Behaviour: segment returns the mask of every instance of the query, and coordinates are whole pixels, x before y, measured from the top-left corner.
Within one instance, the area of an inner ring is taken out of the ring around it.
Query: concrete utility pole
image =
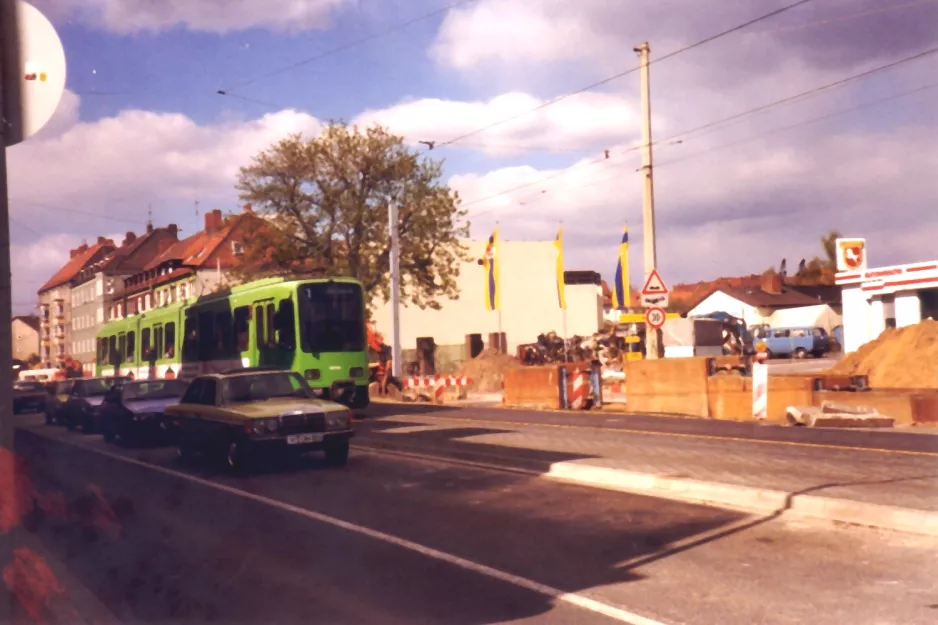
[[[6,145],[12,134],[10,130],[20,120],[13,118],[18,114],[17,94],[7,91],[10,86],[16,84],[13,72],[19,73],[21,65],[18,58],[16,7],[11,0],[0,0],[0,70],[0,124],[5,125],[0,130],[0,448],[13,450],[13,415],[12,330],[11,257],[6,159]],[[10,99],[4,104],[4,98]]]
[[[399,380],[402,375],[400,324],[400,259],[398,207],[396,202],[392,201],[389,206],[389,224],[391,251],[390,256],[391,291],[392,335],[392,375]]]
[[[650,88],[649,61],[650,47],[647,41],[633,49],[640,55],[640,70],[642,113],[642,168],[644,180],[643,193],[643,247],[644,274],[645,282],[657,266],[654,201]],[[646,328],[646,359],[656,359],[660,357],[661,329]]]

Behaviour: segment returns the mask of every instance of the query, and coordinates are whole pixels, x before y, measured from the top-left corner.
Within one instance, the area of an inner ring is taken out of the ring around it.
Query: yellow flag
[[[566,309],[564,271],[563,248],[562,228],[559,226],[555,242],[556,254],[556,272],[557,290],[559,305],[561,309]]]

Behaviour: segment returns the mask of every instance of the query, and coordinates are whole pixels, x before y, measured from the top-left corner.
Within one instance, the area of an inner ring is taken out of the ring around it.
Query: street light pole
[[[390,254],[391,296],[392,331],[392,376],[400,381],[402,374],[400,324],[400,252],[398,206],[396,201],[392,201],[389,206]]]
[[[633,49],[640,57],[641,104],[642,112],[642,137],[643,207],[643,254],[645,283],[657,265],[654,201],[651,114],[649,62],[650,47],[647,41]],[[661,330],[646,327],[646,359],[658,359],[660,354]]]

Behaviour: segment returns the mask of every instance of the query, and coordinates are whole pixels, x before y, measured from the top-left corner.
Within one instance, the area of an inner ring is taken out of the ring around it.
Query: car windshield
[[[125,384],[123,388],[123,397],[124,401],[129,401],[147,399],[162,399],[181,398],[187,387],[187,382],[180,380],[149,380],[147,381],[134,382]]]
[[[303,351],[310,353],[365,351],[365,326],[362,289],[358,284],[329,282],[305,284],[298,289],[301,344]]]
[[[87,397],[101,396],[106,394],[109,389],[114,385],[117,379],[113,378],[98,378],[94,379],[85,379],[78,382],[78,389],[81,395]]]
[[[42,391],[45,387],[41,383],[35,382],[25,382],[21,381],[14,384],[14,389],[21,391]]]
[[[262,401],[275,398],[308,398],[310,395],[305,381],[297,373],[284,371],[280,372],[236,376],[226,380],[224,395],[224,402],[229,403],[240,403],[256,401]]]

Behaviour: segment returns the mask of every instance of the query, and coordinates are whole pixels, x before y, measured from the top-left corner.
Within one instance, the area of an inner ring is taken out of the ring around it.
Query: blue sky
[[[571,268],[612,272],[621,222],[630,221],[637,263],[641,246],[639,157],[638,77],[635,73],[530,113],[547,100],[635,66],[634,44],[651,40],[653,58],[784,5],[782,0],[735,1],[708,8],[693,0],[639,1],[477,0],[369,42],[220,95],[215,92],[445,7],[447,0],[204,0],[35,0],[58,28],[68,59],[68,91],[55,118],[41,135],[9,151],[17,311],[29,310],[37,286],[65,260],[69,246],[143,227],[150,206],[157,222],[178,222],[185,235],[200,227],[194,207],[237,210],[234,174],[255,152],[292,130],[312,132],[330,118],[383,123],[410,141],[449,139],[518,116],[431,154],[446,159],[446,177],[468,204],[474,236],[485,236],[498,220],[505,238],[548,238],[562,218]],[[771,131],[879,98],[903,95],[936,79],[936,54],[836,89],[656,148],[659,261],[669,282],[760,271],[784,256],[796,260],[818,253],[817,237],[833,228],[869,238],[871,258],[875,264],[916,261],[931,253],[938,189],[927,163],[938,160],[933,136],[938,126],[938,88],[782,132]],[[654,136],[660,139],[938,46],[938,3],[933,0],[815,0],[809,4],[653,66]],[[749,137],[754,139],[726,149],[716,148]]]

